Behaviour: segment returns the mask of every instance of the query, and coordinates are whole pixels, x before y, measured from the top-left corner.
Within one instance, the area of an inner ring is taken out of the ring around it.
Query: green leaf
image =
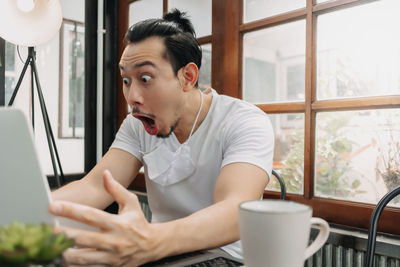
[[[37,225],[14,222],[14,223],[6,225],[0,227],[0,262],[16,263],[33,262],[47,262],[56,258],[66,249],[73,246],[74,242],[72,239],[68,239],[65,233],[53,234],[53,227],[45,224]]]

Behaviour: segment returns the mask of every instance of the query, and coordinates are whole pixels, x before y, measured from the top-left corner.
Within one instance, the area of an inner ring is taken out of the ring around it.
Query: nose
[[[135,86],[134,86],[133,82],[129,88],[127,95],[127,101],[130,106],[139,105],[143,104],[143,95],[140,88]]]

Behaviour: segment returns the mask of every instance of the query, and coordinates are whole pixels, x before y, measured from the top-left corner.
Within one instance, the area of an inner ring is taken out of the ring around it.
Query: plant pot
[[[41,263],[26,263],[16,264],[6,263],[0,262],[0,266],[5,267],[61,267],[62,265],[62,257],[59,257],[49,262]]]

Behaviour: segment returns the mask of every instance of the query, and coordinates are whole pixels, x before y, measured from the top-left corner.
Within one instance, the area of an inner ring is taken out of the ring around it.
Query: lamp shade
[[[33,0],[34,4],[33,9],[26,11],[21,10],[18,6],[18,0],[0,0],[0,36],[7,41],[17,45],[27,46],[31,47],[43,44],[50,40],[60,29],[62,21],[62,12],[59,0]]]

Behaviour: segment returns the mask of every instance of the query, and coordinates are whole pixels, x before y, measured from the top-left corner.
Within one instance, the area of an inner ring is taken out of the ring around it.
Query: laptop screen
[[[48,204],[51,198],[50,191],[47,180],[41,169],[34,143],[31,127],[25,115],[21,110],[13,108],[0,108],[0,214],[0,225],[6,224],[15,221],[37,223],[45,222],[51,224],[55,223],[54,218],[48,211]]]

